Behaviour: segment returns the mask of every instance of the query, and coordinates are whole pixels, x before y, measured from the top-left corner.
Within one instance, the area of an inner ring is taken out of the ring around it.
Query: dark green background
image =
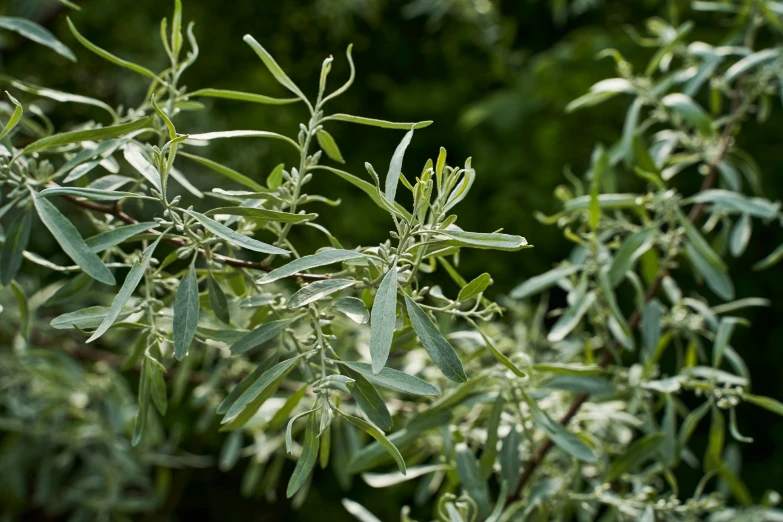
[[[315,95],[321,61],[330,54],[336,56],[330,84],[337,87],[348,74],[343,50],[352,42],[358,72],[353,88],[326,110],[400,121],[434,120],[432,127],[416,132],[403,168],[413,174],[444,145],[452,164],[460,164],[470,155],[478,175],[472,194],[458,207],[462,228],[486,232],[500,229],[525,236],[536,248],[515,253],[487,255],[480,251],[463,254],[462,267],[469,277],[488,270],[495,280],[494,291],[499,294],[566,257],[569,247],[556,228],[539,224],[533,217],[534,210],[550,214],[559,208],[551,193],[568,165],[578,174],[585,170],[595,142],[611,143],[619,137],[627,101],[623,99],[567,116],[563,107],[596,81],[613,74],[611,60],[596,61],[595,54],[611,46],[619,49],[641,69],[651,52],[635,46],[622,28],[629,24],[639,29],[648,16],[664,13],[671,1],[608,1],[556,23],[549,2],[528,0],[497,1],[499,15],[480,15],[469,1],[429,2],[453,6],[441,17],[413,14],[408,2],[377,0],[260,1],[256,0],[184,0],[186,20],[194,20],[202,56],[182,80],[192,90],[206,86],[284,96],[288,93],[274,81],[241,38],[248,32],[264,45],[305,92]],[[0,0],[0,12],[40,19],[78,54],[76,66],[37,46],[9,38],[1,57],[4,72],[31,82],[131,106],[140,103],[147,85],[131,72],[110,65],[80,47],[67,30],[63,13],[51,15],[52,2],[45,0]],[[298,515],[291,514],[283,501],[269,507],[261,499],[243,500],[238,493],[243,464],[227,475],[213,470],[175,472],[174,479],[181,492],[166,509],[182,518],[280,520],[347,519],[336,500],[343,496],[328,472],[318,471],[308,501]],[[751,368],[754,393],[783,398],[781,354],[781,268],[755,274],[748,267],[783,241],[778,228],[756,226],[751,246],[742,259],[730,261],[738,297],[758,296],[772,299],[773,307],[745,312],[755,326],[737,332],[732,342]],[[158,36],[160,18],[171,15],[168,0],[82,0],[83,11],[69,15],[88,39],[130,60],[158,70],[167,64]],[[743,447],[743,477],[757,500],[767,488],[783,489],[783,420],[759,408],[744,406],[739,409],[741,430],[757,442]],[[387,239],[388,217],[353,187],[325,173],[317,176],[310,191],[343,200],[340,208],[318,207],[324,224],[349,245],[375,243]],[[206,112],[185,114],[177,123],[180,132],[244,129],[274,130],[293,135],[305,115],[302,107],[253,105],[218,100]],[[363,177],[363,162],[369,161],[382,173],[402,133],[343,124],[328,125],[348,162],[345,169]],[[767,124],[746,123],[739,143],[760,162],[767,196],[774,201],[780,196],[779,170],[783,117],[777,105]],[[288,151],[271,142],[224,142],[211,146],[209,156],[261,181],[279,161],[292,161]],[[393,496],[389,490],[371,490],[357,481],[349,496],[372,508],[384,520],[396,519],[399,506],[411,499]],[[60,125],[103,116],[86,107],[56,108],[55,119]],[[709,16],[699,15],[697,36],[715,44],[726,30]],[[700,474],[684,472],[684,495],[689,494]],[[692,189],[701,181],[692,175],[681,182]],[[210,177],[202,172],[198,185],[210,189]],[[627,189],[638,187],[637,180],[620,180]]]

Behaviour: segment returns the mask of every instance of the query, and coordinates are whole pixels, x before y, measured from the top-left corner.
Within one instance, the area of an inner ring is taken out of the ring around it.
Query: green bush
[[[461,250],[478,249],[495,263],[511,264],[534,254],[523,237],[496,231],[467,231],[457,225],[456,205],[468,200],[476,175],[469,157],[451,165],[443,148],[419,170],[403,162],[414,133],[432,122],[397,123],[329,111],[333,100],[348,93],[355,75],[350,46],[345,54],[351,76],[335,90],[329,79],[333,58],[324,59],[316,96],[308,96],[251,35],[245,41],[289,98],[211,88],[188,89],[180,79],[200,54],[192,24],[185,28],[179,0],[172,18],[161,23],[161,41],[169,65],[157,73],[89,42],[68,19],[72,34],[86,49],[149,80],[149,88],[133,109],[10,79],[0,153],[5,236],[0,254],[0,282],[4,285],[0,361],[1,463],[0,494],[8,517],[23,517],[35,509],[74,520],[126,520],[152,515],[176,500],[169,470],[180,467],[244,468],[241,494],[301,506],[311,492],[313,470],[319,466],[335,476],[345,509],[359,520],[433,518],[449,522],[535,520],[779,520],[775,491],[757,499],[741,481],[738,445],[752,442],[741,434],[736,409],[745,401],[783,415],[783,403],[750,393],[750,376],[740,353],[730,343],[734,329],[748,323],[734,313],[768,301],[736,296],[724,257],[744,254],[756,223],[783,223],[779,204],[764,198],[755,161],[735,143],[741,126],[770,118],[783,75],[780,49],[755,44],[777,40],[783,11],[775,1],[695,2],[694,9],[711,12],[728,29],[713,43],[694,40],[694,23],[651,18],[638,42],[654,52],[640,72],[615,49],[600,55],[614,60],[618,76],[601,81],[567,107],[571,112],[621,97],[631,98],[617,144],[595,147],[587,172],[555,190],[563,210],[539,220],[559,227],[574,246],[568,259],[490,300],[491,273],[462,273]],[[203,99],[219,102],[303,106],[308,116],[294,135],[264,130],[220,130],[187,134],[182,113],[206,110]],[[319,213],[342,212],[359,228],[367,217],[307,188],[315,178],[362,191],[389,223],[388,239],[374,246],[354,246],[319,223]],[[362,143],[338,144],[328,129],[341,125],[361,125],[405,132],[382,178],[368,162],[363,176],[337,168]],[[265,179],[255,179],[209,158],[204,149],[224,139],[237,151],[257,140],[276,140],[288,149]],[[349,499],[359,479],[375,488],[415,486],[409,506],[362,506]],[[57,132],[38,100],[94,106],[104,117]],[[17,32],[73,61],[76,54],[39,25],[20,18],[0,17],[0,28]],[[184,449],[194,439],[220,440],[221,450],[205,457]],[[685,466],[704,473],[695,491],[682,491],[679,485]],[[709,414],[707,449],[697,448],[690,438]],[[765,269],[783,257],[782,246],[754,266]],[[139,375],[133,394],[123,375]]]

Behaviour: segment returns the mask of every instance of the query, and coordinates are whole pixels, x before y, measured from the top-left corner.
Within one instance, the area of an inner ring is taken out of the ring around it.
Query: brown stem
[[[506,501],[508,503],[519,500],[526,484],[531,478],[534,472],[555,445],[550,438],[546,439],[525,464],[520,475],[520,479],[515,490],[507,496]],[[702,184],[700,191],[709,190],[715,183],[719,173],[718,166],[728,150],[732,134],[739,118],[735,116],[724,128],[714,160],[710,164],[709,171]],[[589,394],[580,394],[574,400],[566,413],[559,421],[561,425],[567,426],[589,397]],[[649,302],[657,293],[667,272],[663,270],[657,276],[646,292],[644,302]],[[703,212],[705,207],[704,203],[698,203],[691,209],[688,218],[691,223],[695,223]],[[641,310],[637,308],[629,318],[628,325],[631,330],[635,330],[639,326],[641,318]],[[606,349],[598,366],[605,367],[610,363],[612,350]],[[736,112],[740,99],[735,95],[734,104],[734,111]],[[615,348],[619,345],[615,341]]]
[[[86,200],[80,199],[66,194],[65,199],[71,203],[92,211],[107,214],[127,224],[135,224],[139,222],[122,211],[117,204],[111,205],[106,205]],[[255,269],[270,272],[275,269],[266,263],[243,260],[217,254],[212,254],[212,257],[221,262],[234,267]],[[330,275],[324,275],[297,273],[287,277],[294,280],[315,281],[329,279]],[[188,244],[185,240],[174,238],[165,238],[164,241],[178,247]],[[199,249],[199,254],[204,257],[208,254],[202,249]]]

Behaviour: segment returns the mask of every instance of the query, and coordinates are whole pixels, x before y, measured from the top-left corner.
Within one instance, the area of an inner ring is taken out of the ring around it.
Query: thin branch
[[[138,223],[138,221],[125,213],[121,210],[118,204],[106,205],[78,198],[67,194],[64,198],[71,203],[89,210],[110,215],[123,222],[130,225]],[[256,262],[234,258],[217,254],[212,254],[213,258],[225,264],[235,267],[261,270],[266,272],[270,272],[275,269],[265,262]],[[315,281],[329,279],[329,275],[297,273],[287,277],[292,280]],[[164,238],[165,242],[178,247],[184,246],[188,244],[185,240],[174,238]],[[206,257],[207,253],[203,249],[199,249],[199,253],[202,257]]]
[[[525,486],[532,476],[534,472],[555,445],[550,438],[546,439],[525,464],[516,489],[507,496],[506,501],[508,503],[519,500]],[[732,134],[740,117],[736,116],[724,127],[715,158],[710,165],[709,171],[702,184],[700,191],[709,190],[717,180],[719,172],[718,167],[728,150]],[[589,394],[580,394],[574,400],[566,413],[559,421],[562,426],[567,426],[589,397]],[[667,272],[664,270],[659,273],[647,291],[643,302],[648,303],[658,292]],[[706,209],[704,203],[699,203],[694,206],[689,214],[688,218],[691,223],[695,223]],[[639,326],[641,319],[641,310],[637,308],[629,318],[628,323],[629,328],[633,331]],[[599,367],[606,367],[611,361],[611,350],[606,349],[599,363]],[[735,94],[734,105],[734,112],[738,109],[738,98]],[[615,348],[619,345],[615,340]]]

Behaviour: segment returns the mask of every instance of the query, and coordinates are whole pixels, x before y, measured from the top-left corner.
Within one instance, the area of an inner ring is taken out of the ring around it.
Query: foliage
[[[0,458],[19,471],[3,476],[5,503],[20,514],[32,505],[81,519],[121,519],[157,509],[166,492],[154,487],[150,469],[205,465],[204,459],[178,449],[179,428],[165,429],[167,415],[189,419],[199,433],[227,432],[217,464],[226,471],[248,456],[243,491],[274,498],[280,484],[295,507],[307,498],[315,465],[331,469],[346,492],[358,475],[373,488],[417,480],[416,502],[434,501],[431,517],[446,521],[593,518],[623,520],[774,519],[782,514],[754,500],[739,478],[736,444],[750,441],[739,432],[736,407],[745,401],[781,414],[783,406],[774,399],[753,395],[741,353],[729,344],[741,309],[769,304],[754,298],[737,299],[723,256],[741,256],[752,237],[753,221],[781,222],[779,205],[764,198],[753,159],[737,147],[734,137],[752,114],[764,122],[779,90],[779,51],[755,45],[776,38],[780,21],[776,2],[696,3],[696,9],[713,11],[732,30],[718,42],[689,41],[693,25],[652,18],[639,42],[655,51],[641,74],[615,50],[602,53],[616,61],[617,77],[601,81],[568,108],[583,109],[622,95],[632,96],[621,138],[611,147],[596,146],[588,172],[555,191],[564,210],[540,220],[558,225],[575,248],[567,260],[514,288],[498,305],[486,296],[492,276],[460,273],[461,250],[515,251],[529,246],[521,236],[462,230],[452,210],[467,197],[477,175],[469,158],[462,168],[448,164],[444,148],[419,171],[403,173],[404,154],[415,133],[431,122],[397,123],[326,111],[355,79],[350,46],[346,54],[351,76],[339,89],[329,91],[330,57],[323,61],[316,97],[308,97],[253,36],[244,39],[288,96],[279,97],[213,88],[186,89],[180,79],[200,54],[192,25],[183,30],[181,3],[176,0],[174,16],[161,24],[161,39],[169,64],[159,73],[91,44],[69,20],[74,37],[88,50],[149,80],[148,92],[133,110],[11,79],[3,138],[2,175],[6,232],[0,262],[0,279],[9,290],[2,325],[12,339],[0,360],[4,443]],[[340,203],[305,191],[316,176],[355,186],[390,217],[389,239],[376,246],[348,248],[308,210]],[[262,130],[228,130],[186,134],[177,129],[184,112],[204,110],[203,99],[269,105],[303,105],[309,115],[296,136]],[[366,179],[333,166],[352,152],[326,129],[345,123],[405,131],[383,180],[368,162]],[[214,140],[279,140],[289,151],[264,180],[256,180],[201,153]],[[102,108],[105,123],[87,122],[60,133],[29,97]],[[35,253],[39,221],[63,250],[52,260]],[[677,478],[684,465],[704,470],[695,492],[680,491]],[[690,437],[709,413],[709,438],[703,459],[697,457]],[[115,368],[138,369],[137,407]],[[212,189],[191,183],[190,169],[198,164],[213,172]],[[35,39],[69,59],[71,51],[45,31]],[[346,498],[343,506],[360,520],[373,520],[368,510]],[[681,291],[694,274],[709,297]],[[458,289],[452,293],[431,282],[444,271]],[[547,292],[567,293],[565,305],[550,307]],[[29,37],[32,22],[4,22]],[[693,192],[686,178],[703,175],[702,187]],[[777,250],[757,266],[771,265],[782,255]],[[288,459],[296,462],[290,476],[282,473]],[[72,223],[67,206],[80,211]]]

